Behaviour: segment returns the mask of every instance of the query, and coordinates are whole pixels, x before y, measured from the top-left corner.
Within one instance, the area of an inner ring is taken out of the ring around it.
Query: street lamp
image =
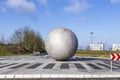
[[[90,32],[91,36],[91,45],[92,43],[92,39],[93,35],[92,37],[93,33],[94,32]]]

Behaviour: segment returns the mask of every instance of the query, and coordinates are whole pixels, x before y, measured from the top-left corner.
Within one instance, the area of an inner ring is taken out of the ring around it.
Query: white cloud
[[[87,2],[86,0],[70,0],[70,5],[65,7],[64,10],[65,11],[71,13],[80,13],[87,9],[91,7]]]
[[[48,3],[47,0],[39,0],[40,4],[46,7],[47,7]]]
[[[110,0],[112,4],[113,3],[120,3],[120,0]]]
[[[34,3],[27,0],[7,0],[6,4],[8,8],[9,7],[14,9],[18,12],[27,14],[25,13],[29,14],[27,13],[32,13],[36,11],[37,10],[35,4]]]

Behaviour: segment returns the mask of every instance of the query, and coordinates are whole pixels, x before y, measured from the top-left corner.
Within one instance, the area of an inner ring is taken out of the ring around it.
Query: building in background
[[[102,44],[90,44],[90,50],[104,50],[104,45]]]
[[[120,50],[120,44],[112,44],[112,49],[113,51]]]

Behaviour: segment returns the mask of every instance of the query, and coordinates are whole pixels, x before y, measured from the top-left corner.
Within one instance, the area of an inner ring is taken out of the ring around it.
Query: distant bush
[[[0,56],[5,56],[14,55],[14,53],[13,53],[8,50],[9,46],[4,45],[0,45]]]
[[[39,52],[43,52],[45,50],[44,47],[44,41],[43,41],[41,36],[39,32],[35,32],[32,28],[31,30],[30,27],[24,27],[26,28],[16,30],[11,38],[10,44],[12,44],[10,48],[10,51],[14,52],[12,53],[26,52],[32,52],[36,51]]]
[[[30,54],[29,50],[26,49],[21,47],[13,46],[9,46],[8,48],[8,52],[9,51],[15,54],[18,53],[28,53],[29,52]]]

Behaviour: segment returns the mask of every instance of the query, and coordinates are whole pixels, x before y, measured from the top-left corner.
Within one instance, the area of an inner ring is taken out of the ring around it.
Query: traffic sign
[[[116,53],[112,53],[110,56],[112,61],[120,61],[120,54]]]
[[[111,66],[111,72],[112,70],[112,61],[120,61],[120,54],[118,53],[112,53],[110,54]]]

